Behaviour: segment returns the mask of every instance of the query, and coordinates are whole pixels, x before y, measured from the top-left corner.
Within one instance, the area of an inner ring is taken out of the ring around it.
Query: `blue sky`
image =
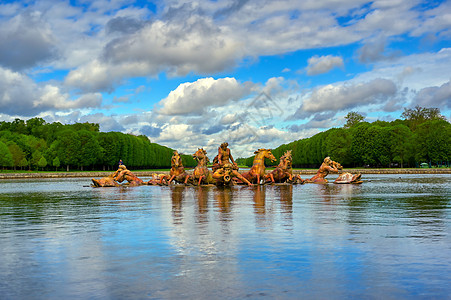
[[[212,157],[220,143],[228,141],[235,157],[251,155],[257,148],[274,148],[281,144],[308,137],[330,128],[344,126],[344,117],[350,111],[356,111],[366,116],[366,121],[399,119],[404,109],[416,106],[437,107],[449,121],[451,116],[451,1],[386,0],[364,1],[311,0],[295,1],[153,1],[30,1],[0,1],[0,119],[7,121],[40,117],[49,122],[99,122],[101,130],[147,135],[151,140],[189,154],[203,146]]]

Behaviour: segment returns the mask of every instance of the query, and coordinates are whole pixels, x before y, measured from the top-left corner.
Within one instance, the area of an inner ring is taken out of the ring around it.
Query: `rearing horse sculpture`
[[[291,155],[292,150],[287,150],[284,155],[280,157],[280,161],[278,166],[271,172],[265,176],[265,180],[266,180],[270,179],[272,183],[279,183],[287,181],[291,182],[293,181],[292,162],[292,153]]]
[[[195,160],[197,160],[198,163],[194,170],[192,175],[188,176],[185,180],[185,184],[189,183],[188,182],[188,179],[192,178],[200,186],[202,182],[204,182],[208,184],[212,183],[216,182],[215,181],[212,176],[212,174],[208,169],[207,165],[209,161],[208,157],[206,156],[207,152],[207,151],[202,148],[198,148],[198,150],[192,155]]]
[[[258,149],[258,150],[254,152],[255,156],[253,163],[253,165],[249,171],[242,174],[242,176],[248,180],[249,182],[254,183],[260,184],[260,179],[263,179],[265,176],[265,169],[264,160],[267,158],[271,160],[272,161],[276,161],[276,159],[273,154],[272,154],[270,149]]]
[[[162,176],[160,180],[160,184],[161,184],[169,178],[167,184],[169,184],[174,180],[179,183],[184,183],[187,176],[189,176],[185,171],[184,166],[183,166],[180,154],[175,150],[173,155],[171,159],[171,167],[170,174],[166,176]]]

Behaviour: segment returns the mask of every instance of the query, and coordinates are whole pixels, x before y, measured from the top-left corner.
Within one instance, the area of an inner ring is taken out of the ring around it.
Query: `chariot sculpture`
[[[286,183],[291,184],[302,183],[312,183],[323,184],[328,183],[326,176],[331,173],[341,173],[333,183],[338,184],[361,184],[361,174],[353,174],[346,172],[342,172],[343,168],[340,164],[326,157],[315,175],[309,179],[303,179],[298,175],[293,174],[292,165],[292,151],[288,150],[280,158],[279,163],[275,169],[268,173],[265,172],[265,159],[269,159],[272,162],[277,161],[270,149],[259,149],[254,152],[255,156],[252,166],[249,171],[242,173],[238,172],[239,168],[234,160],[227,143],[222,143],[218,149],[218,154],[214,159],[210,170],[208,166],[209,162],[206,149],[200,148],[191,156],[197,161],[197,165],[191,174],[185,171],[181,156],[178,151],[174,151],[171,161],[171,169],[169,174],[153,174],[151,179],[145,183],[122,164],[120,164],[118,170],[108,176],[98,179],[92,179],[93,187],[115,187],[120,186],[122,182],[126,181],[126,185],[130,186],[149,185],[169,185],[174,182],[181,184],[198,186],[208,184],[224,185],[245,184],[249,185],[258,184],[263,184]]]

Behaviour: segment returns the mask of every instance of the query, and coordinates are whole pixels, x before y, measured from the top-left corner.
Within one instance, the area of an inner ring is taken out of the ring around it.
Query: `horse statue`
[[[115,171],[119,173],[115,176],[115,180],[119,181],[117,182],[122,182],[125,180],[127,181],[130,186],[137,186],[145,184],[143,181],[130,171],[127,169],[125,165],[120,165],[118,171]]]
[[[207,166],[209,160],[207,156],[206,157],[207,151],[202,148],[198,148],[198,150],[192,155],[195,160],[197,160],[198,163],[193,172],[192,175],[187,176],[185,179],[185,184],[187,184],[189,179],[191,179],[195,182],[200,186],[204,181],[206,184],[215,183],[215,181],[212,176],[212,174],[209,170]]]
[[[170,174],[165,176],[162,176],[160,180],[160,184],[163,184],[163,181],[167,181],[167,184],[169,184],[174,180],[179,183],[184,183],[187,176],[189,176],[186,172],[182,163],[181,157],[179,153],[175,150],[171,159],[171,167]]]
[[[248,180],[249,182],[254,183],[260,184],[260,179],[264,179],[265,177],[265,169],[264,160],[267,158],[271,160],[272,161],[276,161],[276,159],[273,154],[272,154],[270,149],[258,149],[258,150],[254,152],[255,156],[253,163],[253,165],[249,171],[242,174],[242,176]]]
[[[271,172],[265,175],[265,181],[268,182],[269,178],[271,183],[294,182],[300,180],[302,184],[303,182],[299,175],[294,176],[292,170],[292,153],[291,155],[292,150],[287,150],[284,155],[280,157],[280,161],[278,166]]]
[[[92,178],[92,182],[94,187],[116,187],[120,186],[119,183],[113,178],[117,175],[117,171],[114,173],[112,173],[108,176],[98,179]]]

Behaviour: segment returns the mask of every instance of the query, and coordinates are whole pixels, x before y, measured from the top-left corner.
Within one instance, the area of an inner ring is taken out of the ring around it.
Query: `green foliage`
[[[15,170],[17,168],[15,167],[20,167],[22,161],[25,157],[25,154],[19,146],[15,143],[11,141],[8,144],[8,148],[12,156],[13,162],[13,166]]]
[[[52,162],[52,166],[56,167],[55,168],[55,170],[59,169],[57,168],[60,167],[61,164],[59,158],[57,157],[55,157]]]
[[[346,122],[344,126],[344,128],[350,128],[354,126],[363,121],[364,121],[365,117],[361,114],[357,112],[351,111],[345,116]]]
[[[424,108],[417,105],[414,109],[409,109],[405,108],[403,113],[402,113],[401,117],[405,119],[408,125],[412,131],[415,131],[418,126],[425,122],[429,120],[446,120],[445,117],[440,114],[440,109],[436,108]]]
[[[434,162],[451,160],[451,124],[444,120],[438,119],[427,121],[420,125],[418,127],[415,133],[415,151],[416,155],[415,157],[417,161]]]
[[[1,141],[0,142],[0,167],[9,167],[13,166],[13,158],[6,144]]]
[[[42,156],[38,162],[38,164],[37,162],[38,167],[43,168],[47,166],[47,159],[46,161],[45,157]]]
[[[334,160],[339,162],[346,167],[360,167],[364,166],[379,167],[390,167],[394,165],[402,167],[413,167],[419,162],[431,162],[437,164],[451,161],[451,124],[442,118],[438,109],[429,109],[417,108],[421,117],[404,113],[403,116],[409,116],[410,120],[396,120],[392,122],[380,121],[369,123],[361,120],[343,128],[334,128],[317,134],[311,137],[295,141],[291,143],[282,145],[271,151],[277,159],[287,150],[292,149],[293,167],[318,167],[325,157],[329,156]],[[252,165],[253,156],[245,159],[247,165]],[[412,123],[415,119],[415,131],[412,130]]]

